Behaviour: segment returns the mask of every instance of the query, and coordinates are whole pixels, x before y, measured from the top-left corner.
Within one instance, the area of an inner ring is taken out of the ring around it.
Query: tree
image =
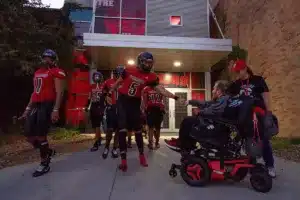
[[[58,54],[62,63],[65,65],[71,61],[73,40],[73,29],[72,25],[66,16],[64,16],[62,11],[60,10],[51,9],[41,3],[41,0],[0,0],[0,67],[11,67],[20,66],[23,71],[32,72],[35,65],[39,63],[40,59],[39,58],[41,52],[48,48],[54,49]]]

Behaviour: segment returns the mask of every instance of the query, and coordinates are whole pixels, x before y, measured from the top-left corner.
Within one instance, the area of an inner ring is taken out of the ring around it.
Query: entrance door
[[[166,114],[164,115],[164,119],[162,125],[162,132],[178,132],[180,127],[181,122],[186,116],[191,115],[192,111],[190,106],[188,107],[178,101],[176,101],[173,99],[166,98],[165,100],[166,110],[165,108]],[[191,94],[189,89],[185,88],[166,88],[166,89],[182,99],[189,100],[191,99]]]

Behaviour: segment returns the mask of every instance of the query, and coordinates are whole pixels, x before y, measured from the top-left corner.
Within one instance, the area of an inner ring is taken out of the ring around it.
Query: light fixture
[[[164,79],[166,82],[170,82],[172,78],[171,74],[166,74],[164,75]]]
[[[176,61],[173,63],[174,67],[180,67],[181,66],[181,62],[177,61]]]
[[[127,64],[130,65],[134,65],[135,63],[133,59],[131,59],[127,61]]]

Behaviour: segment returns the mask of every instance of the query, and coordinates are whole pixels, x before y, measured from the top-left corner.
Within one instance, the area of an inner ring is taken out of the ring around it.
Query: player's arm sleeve
[[[65,79],[66,77],[66,76],[65,72],[61,69],[57,68],[58,69],[54,69],[52,72],[53,76],[56,78],[61,79]]]

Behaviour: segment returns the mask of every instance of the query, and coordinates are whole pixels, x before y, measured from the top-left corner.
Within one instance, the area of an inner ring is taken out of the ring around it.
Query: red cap
[[[246,62],[243,60],[237,60],[234,64],[232,68],[232,71],[236,72],[240,72],[238,71],[245,69],[247,66]]]

